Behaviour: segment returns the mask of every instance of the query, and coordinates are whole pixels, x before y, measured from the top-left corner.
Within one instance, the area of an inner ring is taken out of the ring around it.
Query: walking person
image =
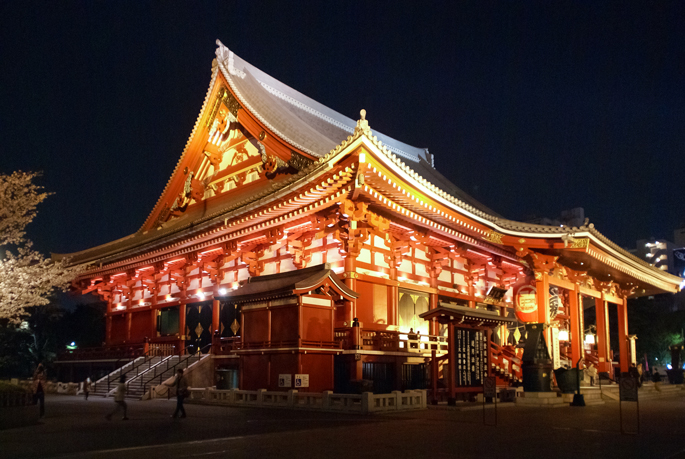
[[[595,377],[596,379],[598,373],[596,368],[592,362],[586,370],[585,370],[587,375],[590,379],[590,385],[593,386],[595,385]]]
[[[176,409],[171,417],[175,419],[180,412],[180,418],[185,418],[186,414],[183,403],[185,398],[188,394],[188,384],[186,379],[183,375],[183,369],[178,369],[177,373],[174,380],[171,384],[165,384],[169,387],[176,387],[176,396],[177,402]]]
[[[127,391],[126,384],[126,375],[121,375],[119,382],[115,390],[114,401],[116,405],[113,411],[106,415],[105,418],[109,421],[111,421],[112,416],[118,413],[123,408],[123,416],[122,420],[128,420],[127,413],[127,405],[125,401],[125,396]]]
[[[46,384],[47,380],[46,373],[42,363],[39,364],[34,373],[33,378],[33,387],[34,397],[39,406],[40,413],[40,417],[44,417],[44,397],[46,388]]]
[[[655,389],[657,392],[661,392],[661,381],[662,379],[659,373],[657,368],[654,368],[654,371],[652,375],[652,381],[654,384]]]
[[[84,391],[85,400],[88,400],[89,393],[91,389],[91,381],[90,377],[87,377],[83,384],[83,393]]]

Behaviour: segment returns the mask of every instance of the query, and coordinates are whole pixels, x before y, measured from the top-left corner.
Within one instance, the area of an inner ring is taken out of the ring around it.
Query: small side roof
[[[339,290],[341,294],[349,299],[356,299],[359,295],[347,287],[331,268],[330,264],[326,263],[310,267],[277,274],[250,277],[245,285],[223,296],[215,297],[219,299],[239,303],[295,295],[298,291],[309,290],[314,290],[324,283],[325,279],[330,278],[332,284]]]
[[[418,315],[425,320],[435,320],[442,324],[455,323],[466,325],[476,326],[493,327],[505,324],[511,324],[516,322],[516,319],[501,317],[498,313],[481,309],[477,309],[441,302],[438,307]]]

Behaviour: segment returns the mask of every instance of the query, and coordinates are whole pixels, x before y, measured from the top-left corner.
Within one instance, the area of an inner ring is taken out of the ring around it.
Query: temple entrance
[[[427,294],[420,292],[410,290],[400,289],[398,306],[399,312],[399,332],[407,333],[411,330],[417,334],[426,335],[430,334],[429,329],[429,323],[420,318],[419,315],[429,310],[429,298]]]
[[[374,362],[365,362],[363,365],[363,379],[373,381],[373,393],[379,394],[382,393],[389,393],[395,390],[396,375],[394,363]]]
[[[420,364],[404,364],[402,367],[402,390],[408,390],[425,389],[428,387],[427,368],[426,363]]]
[[[189,305],[187,305],[186,320],[187,335],[186,348],[188,353],[195,354],[199,350],[204,353],[208,352],[212,342],[212,301],[205,301],[205,302]]]

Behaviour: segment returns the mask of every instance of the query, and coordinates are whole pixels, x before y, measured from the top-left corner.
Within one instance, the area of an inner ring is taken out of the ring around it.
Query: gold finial
[[[363,108],[360,112],[361,118],[361,120],[365,120],[366,112],[365,108],[364,110]]]

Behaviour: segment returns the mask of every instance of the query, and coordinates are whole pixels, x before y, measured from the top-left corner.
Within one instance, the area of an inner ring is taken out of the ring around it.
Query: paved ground
[[[432,410],[391,415],[357,416],[312,412],[187,405],[187,419],[169,419],[175,403],[163,400],[129,403],[129,421],[115,420],[107,422],[103,416],[113,405],[111,399],[92,398],[88,401],[70,396],[49,396],[46,401],[46,416],[39,425],[0,431],[0,458],[39,458],[62,457],[105,458],[252,458],[405,458],[442,457],[477,458],[587,458],[634,457],[685,458],[685,396],[644,401],[640,404],[641,418],[640,435],[620,435],[618,402],[582,408],[539,409],[535,408],[499,407],[497,427],[483,426],[483,411]],[[634,414],[636,406],[624,403],[624,413]],[[634,417],[626,420],[626,428],[636,428]],[[488,422],[494,421],[494,410],[487,410]]]

